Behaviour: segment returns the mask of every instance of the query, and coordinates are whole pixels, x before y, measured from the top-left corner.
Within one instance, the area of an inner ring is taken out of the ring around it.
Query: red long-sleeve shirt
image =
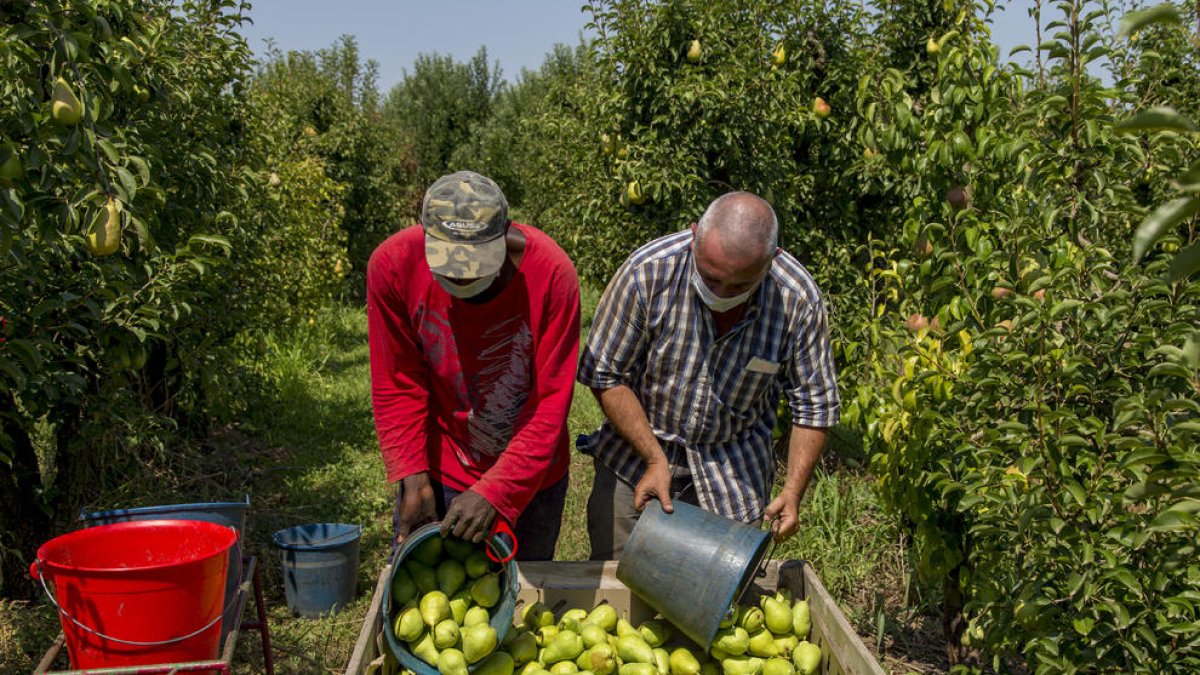
[[[472,489],[488,500],[509,523],[514,523],[537,491],[564,477],[570,460],[566,423],[573,391],[580,328],[578,279],[570,259],[550,237],[533,227],[512,223],[526,238],[524,253],[514,275],[496,297],[477,305],[451,296],[434,280],[424,256],[423,228],[412,226],[390,237],[372,254],[366,275],[372,393],[376,428],[389,482],[426,470],[433,479],[460,491]]]

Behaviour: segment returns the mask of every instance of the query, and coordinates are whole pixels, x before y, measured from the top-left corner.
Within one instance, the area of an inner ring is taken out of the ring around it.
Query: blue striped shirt
[[[774,260],[767,276],[751,296],[743,319],[718,339],[713,316],[690,285],[692,232],[686,230],[655,240],[633,253],[611,280],[599,304],[576,379],[587,387],[605,389],[624,384],[631,387],[644,407],[652,429],[674,463],[680,454],[667,446],[682,447],[701,507],[745,523],[760,518],[769,497],[775,470],[772,436],[780,393],[786,394],[794,425],[828,428],[837,423],[840,407],[825,307],[811,275],[795,258],[783,251]],[[598,458],[632,486],[640,479],[645,467],[637,452],[606,420],[599,429],[579,441],[580,450]]]

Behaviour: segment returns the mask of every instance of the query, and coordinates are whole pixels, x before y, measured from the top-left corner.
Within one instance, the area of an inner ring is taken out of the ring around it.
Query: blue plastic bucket
[[[242,541],[245,531],[247,515],[250,505],[250,498],[247,494],[242,502],[218,502],[163,505],[91,512],[81,511],[80,518],[86,528],[122,522],[153,520],[188,520],[209,522],[236,528],[239,539],[230,550],[224,586],[224,602],[223,609],[232,603],[241,580],[243,546]],[[227,634],[239,623],[241,618],[227,615],[222,622],[221,639],[222,645]]]
[[[708,649],[731,605],[751,582],[767,551],[771,533],[721,516],[683,502],[674,501],[674,513],[666,513],[655,499],[639,517],[625,545],[616,573],[617,578],[699,646]]]
[[[315,618],[322,614],[339,610],[351,603],[356,595],[361,534],[359,525],[328,523],[319,523],[294,526],[276,531],[273,538],[274,543],[281,551],[281,556],[286,602],[290,610],[306,618]]]
[[[421,526],[407,536],[395,554],[383,599],[383,625],[386,641],[393,654],[404,668],[418,675],[438,675],[439,671],[411,653],[405,643],[395,635],[391,590],[396,571],[402,567],[409,554],[423,541],[429,537],[440,536],[440,521]],[[500,577],[501,599],[492,610],[490,624],[497,634],[497,644],[502,644],[512,626],[519,590],[519,574],[516,561],[512,557],[516,543],[507,541],[494,530],[488,542],[497,561],[502,560]],[[473,671],[487,659],[468,665],[468,671]],[[502,530],[511,537],[511,527]]]

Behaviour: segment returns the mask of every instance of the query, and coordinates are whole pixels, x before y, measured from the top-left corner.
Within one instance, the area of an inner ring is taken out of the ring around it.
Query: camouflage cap
[[[503,264],[506,254],[505,234],[509,223],[507,202],[499,187],[491,179],[474,172],[461,171],[438,178],[425,193],[421,215],[421,221],[425,232],[426,258],[433,273],[453,279],[467,279],[483,277],[496,273]]]

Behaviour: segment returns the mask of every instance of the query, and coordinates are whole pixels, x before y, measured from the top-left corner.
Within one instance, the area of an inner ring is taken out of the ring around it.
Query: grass
[[[254,402],[244,419],[217,434],[189,470],[224,483],[207,487],[204,494],[158,494],[147,488],[143,504],[214,500],[250,493],[252,504],[247,530],[247,550],[259,556],[277,673],[341,673],[349,660],[390,546],[392,496],[377,448],[371,413],[365,313],[359,308],[329,310],[313,327],[285,341],[271,341],[258,373],[270,386],[271,394]],[[811,486],[804,504],[800,535],[777,547],[775,557],[808,559],[871,649],[878,649],[892,672],[933,672],[943,669],[937,655],[926,655],[927,613],[923,599],[911,595],[905,556],[907,545],[895,522],[884,515],[867,476],[845,468],[831,455]],[[313,522],[359,523],[363,528],[357,600],[342,613],[313,620],[294,618],[286,607],[280,562],[270,537],[282,527]],[[0,607],[0,672],[29,672],[57,632],[57,617],[42,604]],[[570,481],[557,559],[585,559],[589,553],[584,514],[593,474],[590,458],[572,451]],[[590,392],[578,385],[569,419],[570,438],[596,428],[603,416]],[[262,673],[262,656],[256,634],[248,630],[240,637],[233,671],[239,674]],[[593,314],[599,291],[585,286],[582,314],[586,322]]]

